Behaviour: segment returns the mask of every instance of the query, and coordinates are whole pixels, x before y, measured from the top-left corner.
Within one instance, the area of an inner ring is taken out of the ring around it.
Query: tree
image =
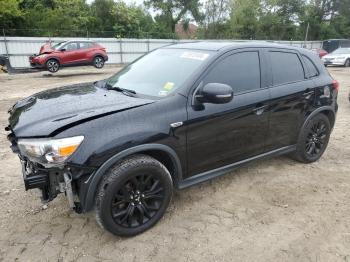
[[[231,0],[207,0],[204,5],[204,17],[201,24],[202,28],[202,34],[204,38],[220,38],[221,35],[225,35],[225,31],[227,30],[227,19],[229,18],[231,6]]]
[[[116,37],[125,37],[138,38],[147,37],[148,32],[152,31],[154,27],[154,22],[150,14],[141,8],[133,5],[129,6],[122,2],[117,2],[113,8],[113,15],[115,18],[115,24],[113,28],[116,33]]]
[[[90,6],[83,0],[23,0],[20,5],[23,14],[24,20],[20,27],[27,30],[22,32],[22,35],[35,36],[81,36],[85,32],[89,26],[91,17],[90,14]]]
[[[233,38],[244,39],[256,39],[258,28],[258,17],[260,6],[259,0],[235,0],[233,3],[231,15],[231,28],[232,28],[230,33]]]
[[[19,7],[19,1],[17,0],[0,0],[0,23],[1,27],[6,28],[14,28],[19,25],[23,18],[23,14]]]
[[[257,36],[260,39],[283,40],[294,40],[298,38],[297,31],[299,20],[299,16],[301,8],[303,5],[303,0],[266,0],[261,2],[261,7],[259,15],[259,28]]]
[[[160,15],[156,16],[156,21],[163,24],[167,28],[169,32],[174,33],[176,24],[187,15],[191,14],[196,21],[200,21],[202,19],[202,15],[199,10],[201,5],[199,0],[146,0],[145,2],[147,6],[156,10],[160,12]]]
[[[93,31],[114,31],[113,27],[115,26],[116,20],[115,11],[115,7],[116,3],[112,0],[95,0],[91,5],[91,16],[92,14],[91,26],[93,29]]]

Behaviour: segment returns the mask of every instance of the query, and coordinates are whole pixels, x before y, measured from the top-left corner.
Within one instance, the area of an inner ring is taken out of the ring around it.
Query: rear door
[[[93,44],[89,42],[79,42],[79,48],[77,52],[78,54],[78,62],[86,64],[84,63],[92,62],[90,61],[89,60],[90,54],[93,49]]]
[[[190,95],[188,109],[187,134],[188,177],[201,173],[246,159],[264,152],[264,144],[268,129],[268,114],[265,112],[269,98],[269,91],[266,86],[265,69],[261,66],[264,62],[264,57],[260,49],[245,49],[226,54],[215,62],[194,86],[203,85],[210,83],[220,83],[230,85],[234,91],[234,97],[231,102],[224,104],[214,104],[206,103],[200,108],[194,107],[191,103],[191,99],[195,92]]]
[[[291,145],[296,144],[300,126],[306,113],[313,106],[315,95],[314,83],[312,78],[307,78],[307,71],[302,58],[298,52],[294,50],[284,49],[266,49],[268,59],[269,57],[270,73],[270,91],[271,95],[270,110],[269,133],[266,145],[268,151]]]

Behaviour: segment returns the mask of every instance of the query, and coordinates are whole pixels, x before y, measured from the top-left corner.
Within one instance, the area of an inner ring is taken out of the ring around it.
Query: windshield
[[[331,53],[333,54],[350,54],[350,48],[340,48],[336,49],[336,50]]]
[[[107,80],[107,85],[126,89],[133,90],[137,93],[153,96],[163,97],[174,91],[182,85],[200,66],[213,53],[209,51],[197,51],[182,49],[158,49],[148,54],[131,64],[127,66],[119,72]]]
[[[61,42],[59,43],[58,43],[52,46],[52,49],[57,50],[61,48],[59,47],[61,47],[67,42]]]

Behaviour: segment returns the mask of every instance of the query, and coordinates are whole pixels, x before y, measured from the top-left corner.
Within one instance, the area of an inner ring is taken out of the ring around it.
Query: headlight
[[[65,138],[59,139],[19,139],[18,144],[21,153],[28,158],[43,164],[47,163],[58,164],[63,163],[70,156],[74,153],[82,142],[85,136],[76,136],[74,137]]]
[[[47,54],[43,54],[36,56],[39,58],[43,58],[47,56]]]
[[[346,58],[344,57],[336,57],[335,60],[344,60]]]

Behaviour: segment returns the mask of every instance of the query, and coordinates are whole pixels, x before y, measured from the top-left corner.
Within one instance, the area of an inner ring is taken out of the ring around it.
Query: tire
[[[118,163],[107,172],[99,186],[96,196],[95,203],[96,219],[98,224],[113,234],[120,236],[132,236],[143,232],[149,229],[157,223],[163,216],[170,202],[172,196],[173,186],[171,175],[164,165],[152,157],[145,155],[135,155]]]
[[[347,59],[344,65],[346,67],[350,67],[350,59]]]
[[[46,63],[46,68],[47,68],[49,72],[54,73],[55,73],[59,70],[60,66],[59,62],[55,59],[49,59]]]
[[[308,121],[303,129],[300,134],[299,137],[296,151],[293,156],[297,161],[304,163],[309,163],[317,161],[323,154],[327,147],[329,141],[331,129],[330,123],[328,117],[321,113],[308,120]]]
[[[105,60],[104,59],[102,56],[96,56],[93,60],[93,66],[96,68],[100,69],[104,67]]]

